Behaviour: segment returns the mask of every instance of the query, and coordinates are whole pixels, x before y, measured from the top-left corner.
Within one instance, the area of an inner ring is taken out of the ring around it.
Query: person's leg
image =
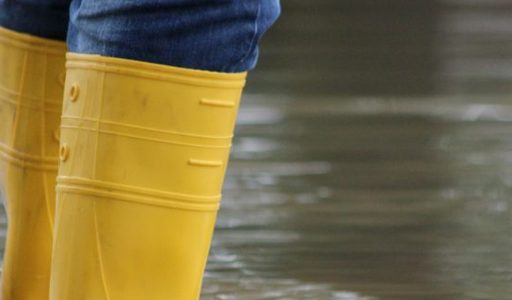
[[[67,10],[63,1],[10,1],[0,0],[0,191],[6,207],[8,222],[7,235],[2,274],[1,300],[19,300],[48,299],[52,237],[52,229],[59,144],[57,138],[61,108],[64,77],[64,69],[66,46],[63,40],[66,34]]]
[[[0,0],[0,26],[13,31],[26,34],[37,37],[55,40],[65,41],[67,33],[69,16],[69,10],[70,0]]]
[[[199,296],[202,279],[214,226],[240,98],[246,74],[256,63],[258,41],[279,14],[278,2],[269,0],[191,1],[180,0],[138,1],[76,1],[72,3],[69,39],[70,53],[67,60],[67,72],[61,130],[61,162],[57,184],[56,224],[50,300],[112,300],[167,299],[196,300]]]
[[[279,0],[250,0],[246,1],[232,0],[162,0],[122,1],[74,0],[71,7],[68,45],[71,52],[116,57],[187,68],[223,72],[245,72],[255,67],[258,56],[258,44],[262,36],[274,22],[280,13]]]

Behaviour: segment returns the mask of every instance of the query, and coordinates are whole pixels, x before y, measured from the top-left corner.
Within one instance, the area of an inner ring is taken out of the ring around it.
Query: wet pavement
[[[327,0],[311,5],[312,1],[288,0],[284,4],[285,16],[265,41],[260,68],[252,74],[241,112],[223,199],[203,287],[202,300],[378,300],[512,300],[512,3],[497,0],[447,1],[351,1]]]

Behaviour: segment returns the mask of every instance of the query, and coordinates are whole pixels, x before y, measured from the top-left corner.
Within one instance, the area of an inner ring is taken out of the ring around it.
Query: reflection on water
[[[512,105],[498,97],[444,97],[425,99],[308,99],[281,99],[275,97],[248,96],[242,112],[213,247],[205,280],[203,299],[482,299],[507,300],[512,293],[512,199],[512,135]]]

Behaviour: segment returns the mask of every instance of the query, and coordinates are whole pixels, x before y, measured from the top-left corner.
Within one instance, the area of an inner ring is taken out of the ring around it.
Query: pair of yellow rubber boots
[[[198,298],[219,202],[240,97],[246,73],[229,74],[185,69],[122,59],[80,54],[66,54],[65,43],[35,37],[0,28],[0,191],[7,210],[8,228],[2,275],[2,300],[164,300],[194,300]]]

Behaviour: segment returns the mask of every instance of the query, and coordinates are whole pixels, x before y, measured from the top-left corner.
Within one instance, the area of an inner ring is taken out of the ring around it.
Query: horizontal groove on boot
[[[187,194],[174,193],[165,191],[150,189],[142,187],[131,186],[83,178],[60,176],[57,179],[57,189],[59,192],[80,194],[84,195],[101,197],[109,199],[136,203],[155,206],[175,208],[197,211],[214,211],[218,210],[220,203],[221,195],[207,196],[199,196]]]
[[[73,53],[67,53],[66,69],[78,69],[101,71],[106,73],[121,74],[137,78],[145,78],[162,81],[178,83],[203,87],[213,87],[219,89],[241,89],[245,84],[246,73],[222,73],[198,70],[194,70],[170,66],[161,65],[118,58],[106,57],[91,55],[84,55]]]
[[[39,163],[46,163],[50,164],[54,163],[58,163],[58,158],[56,157],[47,157],[34,155],[21,152],[9,146],[2,143],[0,143],[0,152],[4,153],[16,159],[28,162]]]
[[[45,162],[36,162],[23,160],[13,156],[8,153],[4,152],[0,147],[0,159],[1,159],[12,164],[24,169],[30,169],[40,171],[53,171],[53,172],[57,171],[58,167],[58,162],[53,163]]]
[[[0,44],[18,48],[19,49],[28,50],[32,52],[37,52],[49,55],[61,56],[66,50],[66,46],[65,42],[61,41],[54,40],[42,38],[34,36],[16,32],[2,27],[0,27]]]
[[[143,140],[147,140],[164,143],[205,148],[213,148],[226,149],[231,147],[231,142],[232,136],[213,136],[183,133],[133,125],[110,121],[79,117],[67,116],[62,116],[61,121],[61,128],[68,129],[95,131],[102,133],[133,138]]]
[[[7,103],[24,108],[27,108],[32,110],[41,111],[60,114],[61,112],[62,101],[45,101],[40,98],[32,97],[28,97],[25,95],[12,91],[0,86],[0,101]]]

